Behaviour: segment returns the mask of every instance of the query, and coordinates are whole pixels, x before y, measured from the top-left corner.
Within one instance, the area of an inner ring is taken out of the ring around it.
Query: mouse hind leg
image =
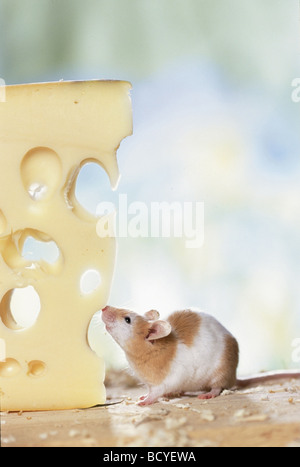
[[[206,393],[199,394],[198,399],[211,399],[219,396],[224,389],[231,389],[236,383],[236,372],[238,364],[239,358],[239,349],[238,344],[235,338],[231,335],[227,335],[225,341],[224,356],[220,364],[211,376],[209,384],[210,391]]]
[[[222,388],[213,388],[208,392],[204,392],[198,395],[197,397],[202,400],[205,400],[214,398],[218,397],[221,393],[222,392]]]
[[[227,373],[219,372],[218,371],[216,376],[212,378],[208,387],[206,390],[198,395],[198,399],[210,399],[218,397],[224,389],[231,389],[234,385],[236,380],[235,371]]]

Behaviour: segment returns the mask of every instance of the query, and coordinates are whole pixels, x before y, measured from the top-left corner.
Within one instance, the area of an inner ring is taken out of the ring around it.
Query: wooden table
[[[223,447],[227,446],[240,447],[248,446],[267,447],[300,447],[300,381],[292,380],[287,382],[261,386],[235,392],[226,391],[221,397],[207,401],[202,401],[193,396],[164,400],[147,407],[138,407],[134,401],[145,391],[140,387],[117,386],[108,388],[108,403],[113,405],[78,410],[12,413],[1,413],[1,447],[167,447],[196,447],[209,446]]]

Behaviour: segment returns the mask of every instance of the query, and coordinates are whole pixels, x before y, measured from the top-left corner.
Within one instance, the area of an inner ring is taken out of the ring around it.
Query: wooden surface
[[[202,401],[193,396],[160,401],[148,407],[138,407],[135,402],[139,395],[143,394],[143,388],[120,386],[108,388],[108,403],[118,402],[112,405],[81,410],[43,412],[1,413],[1,447],[92,447],[96,446],[109,447],[203,447],[219,446],[300,447],[300,381],[292,380],[287,382],[267,385],[236,392],[227,392],[218,398],[207,401]]]

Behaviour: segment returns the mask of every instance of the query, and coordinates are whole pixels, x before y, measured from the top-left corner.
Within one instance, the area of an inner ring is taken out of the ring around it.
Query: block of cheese
[[[77,177],[84,164],[90,161],[98,163],[108,175],[112,187],[116,186],[119,176],[115,153],[122,139],[132,133],[132,119],[129,83],[120,81],[62,82],[6,86],[6,101],[0,103],[0,338],[5,350],[5,359],[0,360],[0,389],[1,411],[21,411],[84,408],[105,402],[104,363],[89,347],[87,337],[88,327],[93,314],[107,303],[113,273],[115,256],[115,238],[99,238],[96,232],[97,219],[83,208],[77,200],[75,190]],[[31,240],[51,247],[55,254],[32,258],[24,253],[24,246]],[[30,325],[22,325],[27,313],[31,316]]]

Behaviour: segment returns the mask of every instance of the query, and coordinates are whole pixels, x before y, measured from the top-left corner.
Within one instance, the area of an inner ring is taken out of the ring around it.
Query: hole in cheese
[[[31,198],[36,201],[42,200],[45,196],[47,192],[47,186],[36,182],[35,182],[31,184],[28,189],[28,192]]]
[[[85,159],[80,165],[71,172],[64,190],[64,196],[68,206],[79,219],[95,221],[95,217],[99,217],[97,213],[97,208],[100,202],[109,202],[113,200],[113,194],[111,184],[108,173],[102,165],[92,159]]]
[[[26,270],[34,269],[46,273],[57,275],[60,272],[63,265],[63,257],[59,248],[54,240],[46,234],[37,230],[28,228],[14,232],[0,239],[0,253],[7,266],[16,271],[20,271],[23,275]]]
[[[28,373],[27,371],[28,376],[38,377],[43,376],[46,372],[46,364],[43,362],[39,360],[35,360],[28,363]]]
[[[85,273],[81,276],[80,283],[80,290],[82,294],[86,295],[90,294],[96,290],[101,284],[102,280],[99,271],[92,269],[85,271]]]
[[[33,286],[27,286],[29,287],[10,289],[4,296],[0,304],[0,316],[3,323],[7,328],[14,330],[21,330],[29,328],[34,325],[40,313],[41,307],[40,297]]]
[[[33,261],[35,262],[43,260],[51,264],[55,263],[59,260],[60,256],[60,251],[57,245],[54,241],[47,241],[49,242],[38,240],[32,236],[28,236],[25,241],[23,245],[22,254],[23,258],[29,261]]]
[[[10,377],[14,376],[20,372],[21,368],[21,366],[18,361],[12,358],[7,358],[4,362],[0,362],[0,376],[3,377]]]
[[[60,158],[53,150],[45,147],[36,147],[27,152],[21,163],[21,176],[25,190],[27,191],[32,200],[37,201],[48,200],[54,193],[61,181],[62,175],[62,167]]]

